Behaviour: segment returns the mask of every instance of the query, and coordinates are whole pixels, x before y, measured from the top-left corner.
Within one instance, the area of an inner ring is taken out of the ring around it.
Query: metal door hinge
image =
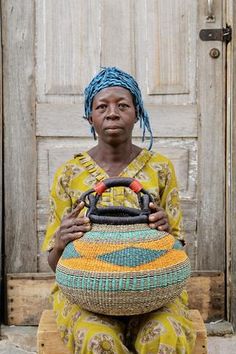
[[[231,41],[232,37],[232,30],[231,26],[226,26],[225,28],[217,29],[202,29],[199,34],[200,39],[204,41],[220,41],[228,43]]]

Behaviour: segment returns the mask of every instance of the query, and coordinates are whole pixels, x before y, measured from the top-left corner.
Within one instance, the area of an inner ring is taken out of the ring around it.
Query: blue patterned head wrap
[[[135,107],[136,107],[137,117],[140,121],[140,126],[143,131],[142,141],[145,137],[146,128],[150,135],[150,139],[149,150],[151,149],[153,142],[153,137],[152,130],[150,125],[148,113],[145,111],[142,98],[141,92],[139,88],[137,83],[133,77],[127,73],[115,67],[107,67],[103,69],[96,75],[85,89],[84,94],[85,95],[84,108],[85,118],[87,119],[91,116],[92,108],[92,104],[94,96],[101,90],[108,87],[119,86],[128,89],[131,93],[134,99]]]

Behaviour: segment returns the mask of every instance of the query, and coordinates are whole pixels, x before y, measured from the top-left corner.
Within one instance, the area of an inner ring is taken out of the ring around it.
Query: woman
[[[148,115],[144,109],[140,90],[135,80],[128,74],[116,68],[105,68],[99,73],[94,78],[85,90],[85,116],[89,121],[93,135],[98,138],[97,145],[87,152],[80,153],[60,167],[55,175],[54,181],[51,189],[51,208],[48,226],[43,248],[49,251],[48,261],[51,268],[55,271],[57,263],[67,243],[83,236],[85,232],[91,229],[90,221],[83,213],[84,206],[82,202],[76,206],[76,202],[79,196],[97,182],[109,177],[134,177],[140,181],[145,189],[149,191],[155,200],[155,204],[149,203],[153,212],[149,217],[149,227],[170,232],[177,238],[182,240],[181,228],[182,216],[179,205],[179,199],[175,174],[173,166],[167,158],[132,144],[132,133],[134,125],[139,119],[142,128],[144,138],[146,128],[150,134],[150,149],[152,145],[152,135]],[[74,304],[70,304],[56,285],[52,293],[54,311],[57,316],[57,324],[64,341],[73,353],[105,353],[109,354],[118,353],[191,353],[195,342],[195,334],[188,314],[186,290],[174,301],[161,309],[141,316],[119,317],[106,316],[89,312]],[[125,188],[117,187],[112,190],[102,194],[101,206],[120,205],[138,207],[135,195]]]

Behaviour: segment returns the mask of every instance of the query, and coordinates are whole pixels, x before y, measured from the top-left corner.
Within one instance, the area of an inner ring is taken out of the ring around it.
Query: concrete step
[[[36,346],[37,340],[37,326],[6,326],[2,325],[1,328],[0,352],[0,354],[33,354],[37,352]]]

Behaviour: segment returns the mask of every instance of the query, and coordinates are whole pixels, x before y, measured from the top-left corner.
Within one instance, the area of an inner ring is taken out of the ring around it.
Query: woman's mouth
[[[105,130],[115,130],[113,131],[117,130],[119,130],[123,129],[119,126],[108,126],[110,127],[106,127]]]

